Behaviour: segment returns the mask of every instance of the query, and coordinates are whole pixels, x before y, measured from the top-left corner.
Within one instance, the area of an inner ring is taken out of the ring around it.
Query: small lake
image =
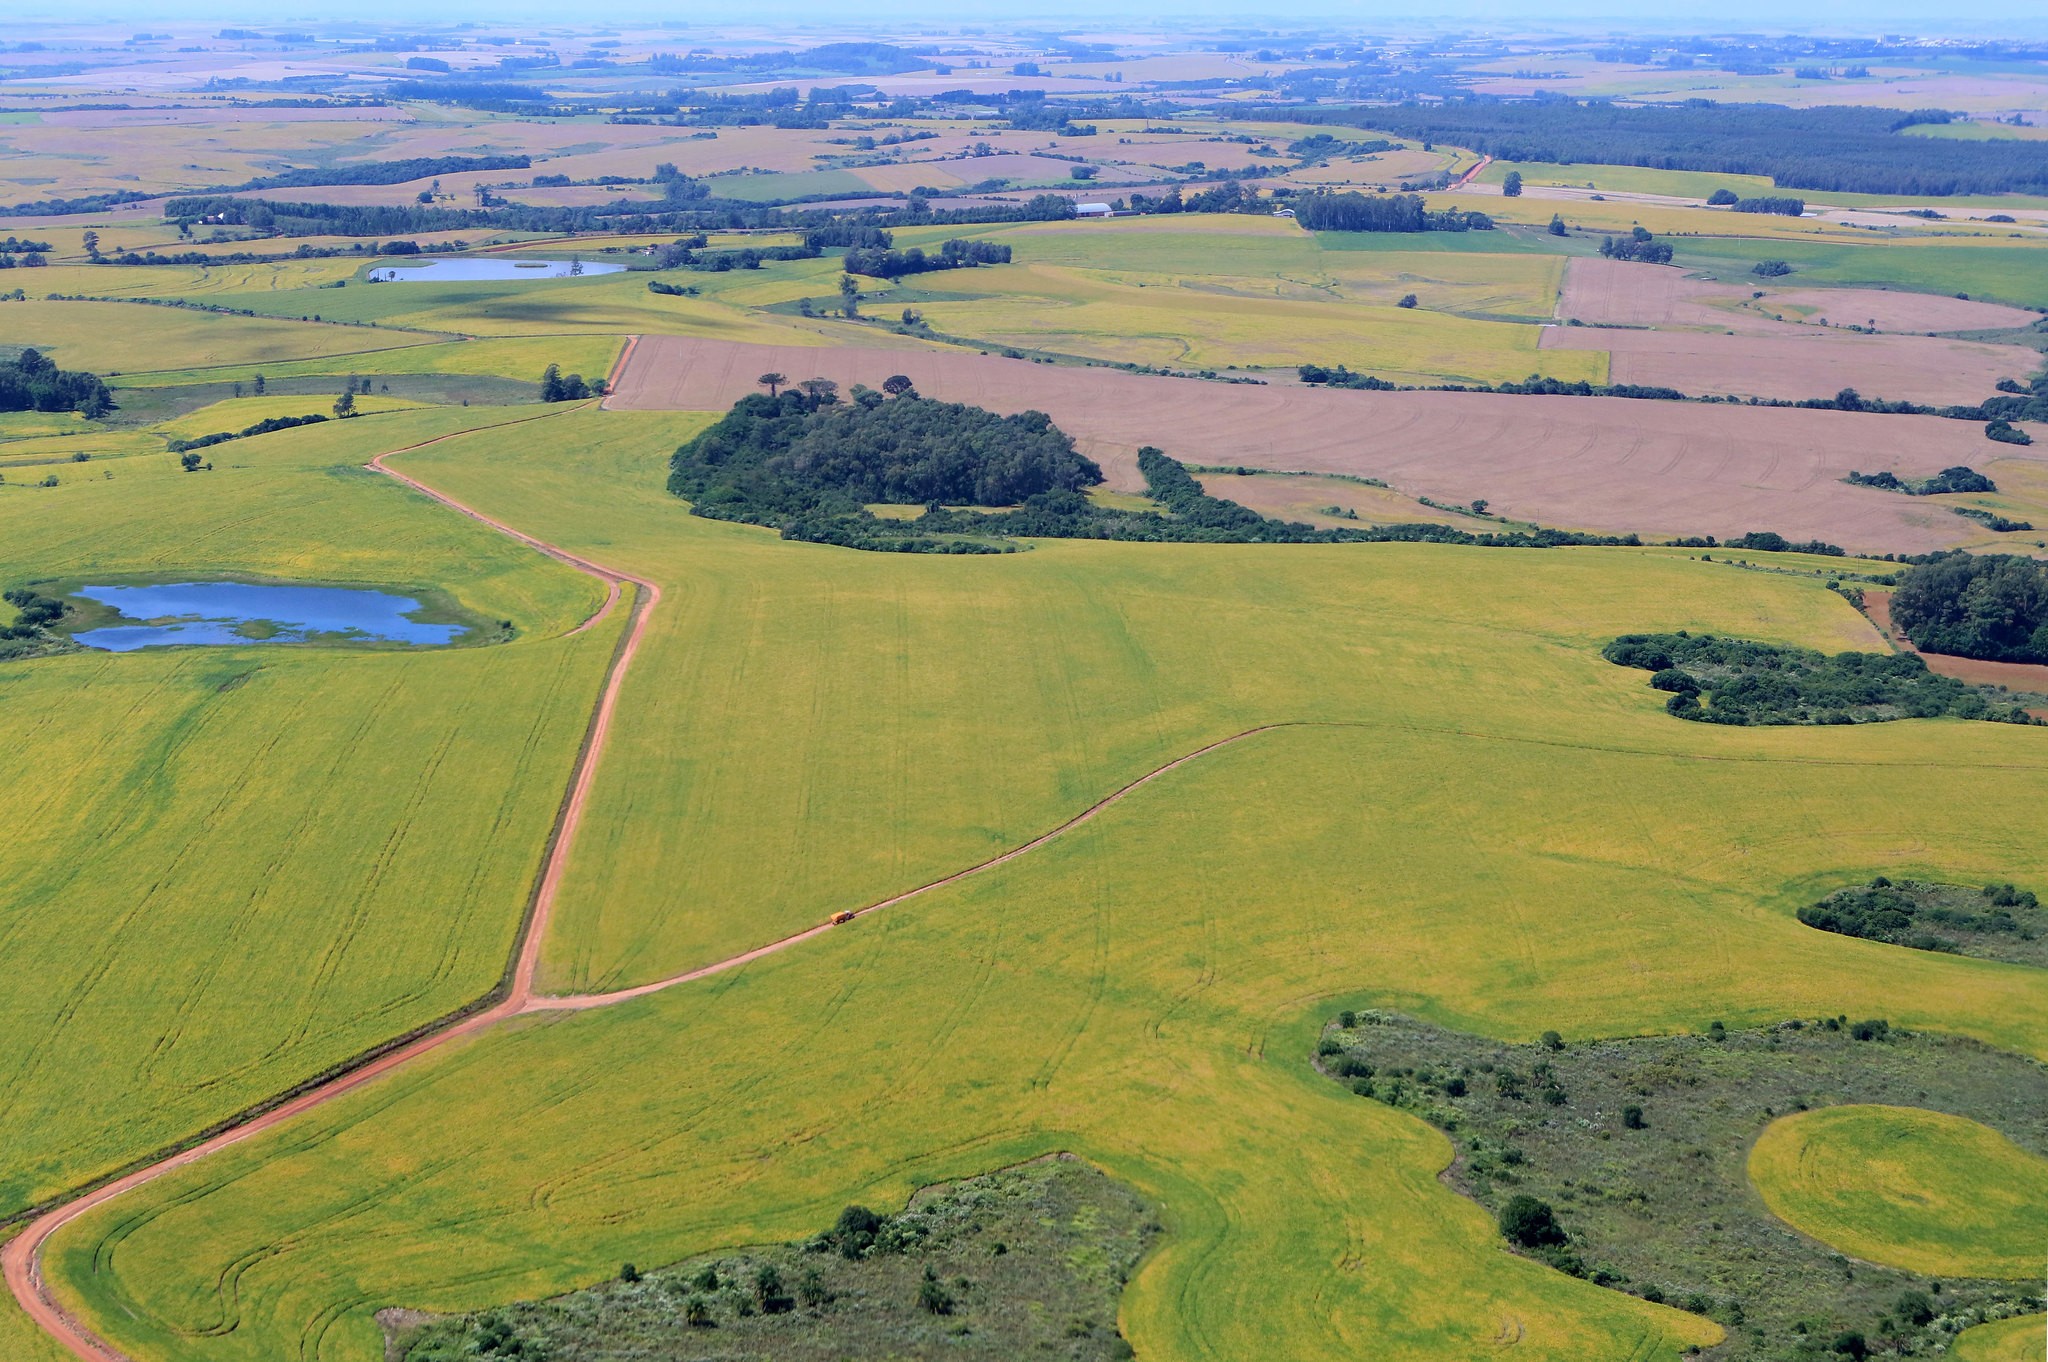
[[[172,645],[238,645],[319,641],[377,641],[424,645],[447,644],[464,631],[460,624],[425,623],[409,617],[422,609],[418,600],[379,591],[343,588],[216,582],[121,586],[83,586],[73,593],[116,609],[134,624],[119,624],[78,632],[73,640],[87,647],[117,652]]]
[[[417,266],[381,266],[370,270],[368,279],[379,282],[433,282],[492,281],[598,275],[622,272],[626,266],[583,261],[525,260],[490,258],[459,258],[435,261]]]

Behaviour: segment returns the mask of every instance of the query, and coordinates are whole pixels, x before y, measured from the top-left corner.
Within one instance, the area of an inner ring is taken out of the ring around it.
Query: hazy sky
[[[1673,0],[1653,5],[1600,0],[1398,0],[1361,4],[1344,0],[1284,0],[1249,8],[1239,0],[1193,0],[1115,5],[1089,0],[1022,0],[1000,11],[1010,25],[1040,19],[1096,26],[1121,22],[1150,26],[1282,24],[1288,17],[1380,31],[1397,27],[1459,25],[1495,29],[1590,25],[1635,33],[1678,30],[1713,33],[1764,29],[1866,34],[1889,32],[2031,38],[2048,35],[2048,0],[1961,0],[1937,5],[1921,0]],[[615,0],[598,12],[569,12],[544,0],[348,0],[141,0],[137,3],[67,4],[56,0],[20,0],[9,8],[19,16],[72,21],[97,18],[140,25],[177,20],[226,21],[341,18],[399,21],[531,19],[591,23],[660,17],[715,27],[721,7],[678,5],[671,0]],[[893,20],[940,24],[995,23],[992,14],[948,0],[897,0],[855,8],[839,0],[751,0],[746,6],[722,11],[743,25],[769,20],[885,26]]]

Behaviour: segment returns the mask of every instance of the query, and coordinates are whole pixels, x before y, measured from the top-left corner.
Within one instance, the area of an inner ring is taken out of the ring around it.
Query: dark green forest
[[[63,370],[37,350],[29,347],[12,360],[0,361],[0,412],[32,410],[42,412],[77,411],[89,418],[103,417],[115,408],[110,391],[98,376],[87,372]]]
[[[1931,652],[2003,662],[2048,663],[2048,568],[2035,560],[2011,555],[1978,556],[1957,552],[1909,568],[1902,574],[1890,604],[1891,619],[1919,648]]]
[[[1548,98],[1518,102],[1471,98],[1429,106],[1303,111],[1300,120],[1338,123],[1468,147],[1507,161],[1620,164],[1665,169],[1769,176],[1778,187],[1889,194],[1936,195],[2048,192],[2048,143],[2019,140],[1954,141],[1899,135],[1906,126],[1951,121],[1946,110],[1905,112],[1854,105],[1796,109],[1764,104],[1719,104],[1705,100],[1639,107]]]

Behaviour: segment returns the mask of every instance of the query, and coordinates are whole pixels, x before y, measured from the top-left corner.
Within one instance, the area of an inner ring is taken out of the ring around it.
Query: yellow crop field
[[[258,359],[216,368],[195,368],[130,372],[118,381],[125,384],[159,386],[250,380],[260,373],[268,378],[315,376],[426,374],[438,373],[500,377],[537,382],[547,363],[558,363],[564,371],[595,377],[608,373],[624,342],[618,335],[584,334],[501,338],[405,345],[388,349],[310,359],[273,361]],[[385,336],[405,334],[352,328],[337,330],[346,335]]]
[[[591,412],[431,446],[401,466],[495,514],[664,585],[548,945],[546,988],[636,983],[702,964],[1015,849],[1162,763],[1236,736],[1017,859],[736,971],[613,1008],[532,1020],[482,1037],[90,1215],[57,1237],[50,1261],[63,1295],[125,1348],[156,1358],[377,1357],[376,1307],[462,1308],[549,1292],[717,1245],[792,1238],[848,1202],[897,1205],[913,1186],[1061,1147],[1085,1154],[1156,1202],[1169,1234],[1129,1287],[1121,1327],[1142,1356],[1329,1358],[1370,1337],[1375,1358],[1476,1356],[1506,1332],[1530,1358],[1670,1357],[1719,1337],[1711,1322],[1572,1279],[1503,1252],[1487,1217],[1435,1180],[1449,1153],[1440,1134],[1323,1080],[1308,1065],[1318,1027],[1337,1007],[1379,1005],[1503,1037],[1621,1035],[1849,1011],[2048,1054],[2048,1004],[2030,970],[1822,935],[1794,919],[1814,878],[1890,870],[2040,878],[2048,864],[2029,811],[2048,790],[2048,739],[2009,727],[1925,721],[1844,729],[1718,729],[1672,721],[1641,678],[1600,661],[1599,644],[1632,627],[1711,629],[1830,648],[1870,645],[1869,626],[1820,583],[1626,550],[1518,552],[1409,545],[1280,548],[1049,543],[1010,557],[927,561],[782,543],[768,532],[692,519],[659,486],[665,454],[689,423]],[[1909,799],[1918,813],[1903,843],[1885,814]]]
[[[2015,1317],[1974,1327],[1958,1337],[1949,1354],[1959,1362],[2041,1362],[2048,1357],[2048,1318],[2038,1314]]]
[[[131,303],[43,301],[0,303],[0,317],[13,341],[43,348],[59,364],[109,375],[162,369],[169,360],[196,369],[341,356],[422,344],[434,338],[365,328],[224,315],[182,308]]]
[[[594,582],[356,466],[371,453],[511,418],[505,411],[439,410],[376,415],[223,444],[209,451],[214,471],[185,475],[168,456],[64,473],[60,486],[0,494],[0,582],[10,587],[49,577],[230,575],[442,589],[485,618],[511,620],[519,634],[511,644],[410,653],[256,646],[74,654],[9,663],[0,674],[7,742],[0,744],[0,808],[15,831],[0,847],[0,877],[9,887],[0,930],[10,981],[0,1002],[0,1109],[11,1133],[0,1166],[0,1217],[101,1174],[477,997],[497,980],[613,635],[610,626],[566,637],[604,598]]]
[[[1534,373],[1605,382],[1605,353],[1538,350],[1538,327],[1468,319],[1439,312],[1382,305],[1257,298],[1211,292],[1194,284],[1156,286],[1115,283],[1070,271],[1026,265],[957,272],[930,286],[935,290],[967,289],[981,295],[961,301],[934,301],[919,305],[930,325],[942,332],[1005,345],[1042,348],[1100,359],[1198,368],[1263,367],[1340,363],[1406,382],[1518,380]]]
[[[1758,1140],[1749,1159],[1750,1176],[1771,1210],[1796,1228],[1855,1257],[1930,1275],[2034,1279],[2042,1268],[2042,1245],[2048,1242],[2048,1162],[1981,1124],[1944,1113],[1901,1107],[1842,1106],[1797,1113],[1775,1121]]]

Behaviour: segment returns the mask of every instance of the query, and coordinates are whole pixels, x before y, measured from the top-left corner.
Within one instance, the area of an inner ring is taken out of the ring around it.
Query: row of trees
[[[1638,225],[1627,237],[1603,237],[1599,253],[1604,257],[1620,260],[1662,264],[1669,264],[1673,257],[1673,248],[1669,243],[1656,240],[1652,233]]]
[[[605,396],[609,390],[605,380],[586,381],[580,374],[563,375],[558,364],[551,363],[545,367],[541,382],[541,400],[548,403],[579,400]]]
[[[1339,193],[1321,192],[1295,197],[1291,202],[1300,224],[1315,231],[1402,232],[1491,230],[1495,224],[1483,213],[1459,210],[1429,211],[1421,197],[1413,194],[1367,195],[1352,190]]]
[[[847,250],[844,260],[845,273],[890,279],[919,273],[1010,263],[1013,249],[1006,244],[977,240],[952,239],[945,241],[937,253],[929,254],[917,246],[901,252],[887,248],[855,248]]]

